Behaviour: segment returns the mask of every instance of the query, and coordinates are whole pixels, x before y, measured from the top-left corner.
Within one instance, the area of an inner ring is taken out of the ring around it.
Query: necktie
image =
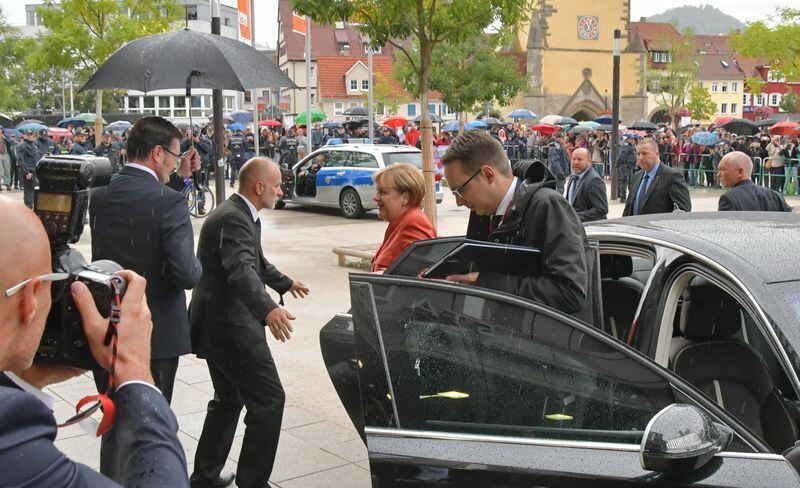
[[[568,197],[570,204],[573,204],[575,197],[576,190],[579,183],[580,177],[581,176],[576,175],[574,176],[573,176],[571,180],[570,185],[568,192]]]
[[[636,199],[636,206],[635,215],[639,215],[641,211],[641,206],[647,191],[649,184],[650,177],[649,174],[645,174],[639,189]]]

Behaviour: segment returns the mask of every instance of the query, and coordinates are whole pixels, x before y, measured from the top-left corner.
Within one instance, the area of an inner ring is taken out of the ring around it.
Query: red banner
[[[299,15],[293,12],[292,15],[292,31],[299,34],[306,35],[307,24],[307,20],[305,16]]]
[[[251,28],[251,22],[252,18],[250,10],[250,0],[238,0],[239,22],[239,34],[240,40],[250,42],[252,41]]]

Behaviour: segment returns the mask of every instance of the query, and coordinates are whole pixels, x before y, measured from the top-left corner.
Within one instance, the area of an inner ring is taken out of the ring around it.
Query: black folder
[[[490,272],[514,276],[537,276],[541,274],[541,251],[535,248],[470,240],[466,240],[430,266],[423,274],[423,278],[443,279],[450,275],[463,274],[474,272]]]

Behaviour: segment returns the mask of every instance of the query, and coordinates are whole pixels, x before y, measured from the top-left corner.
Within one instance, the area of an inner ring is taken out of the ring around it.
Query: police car
[[[343,216],[351,219],[360,218],[366,211],[376,209],[374,200],[375,186],[371,176],[380,169],[395,163],[412,163],[422,171],[422,154],[419,149],[402,145],[374,145],[361,140],[357,144],[351,139],[348,144],[333,140],[309,155],[290,168],[282,166],[284,195],[276,204],[276,209],[282,209],[287,202],[303,205],[339,208]],[[441,203],[443,196],[441,189],[441,171],[437,166],[435,178],[436,202]]]

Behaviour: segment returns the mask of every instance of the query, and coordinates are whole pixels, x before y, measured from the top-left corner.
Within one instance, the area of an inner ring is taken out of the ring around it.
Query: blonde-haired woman
[[[374,174],[373,179],[376,185],[376,193],[373,199],[377,203],[379,217],[383,220],[389,222],[383,241],[377,250],[372,262],[372,271],[384,271],[412,242],[436,237],[436,230],[421,208],[425,193],[424,179],[418,168],[412,164],[404,163],[397,163],[384,168]]]

